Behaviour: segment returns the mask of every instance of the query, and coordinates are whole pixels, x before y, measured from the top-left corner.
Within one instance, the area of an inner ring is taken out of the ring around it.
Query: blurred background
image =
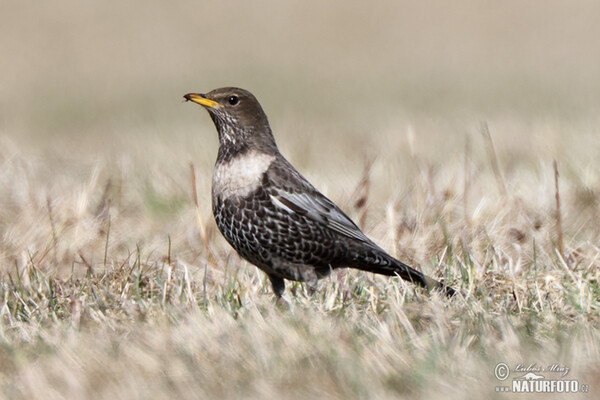
[[[3,1],[0,6],[0,129],[3,135],[46,145],[66,136],[70,140],[100,142],[131,134],[172,136],[214,134],[206,119],[190,104],[181,104],[182,95],[191,91],[205,91],[228,85],[244,87],[255,93],[268,113],[280,141],[300,145],[303,135],[316,131],[331,137],[360,136],[366,141],[397,122],[440,117],[466,127],[469,121],[509,117],[527,120],[553,119],[574,120],[595,116],[600,105],[600,53],[597,49],[599,4],[593,1],[467,1],[380,1],[370,5],[360,1],[253,1],[180,1],[168,6],[159,1],[132,1],[115,3],[60,0],[49,3]]]
[[[187,92],[205,92],[221,86],[240,86],[253,92],[266,110],[282,152],[323,191],[338,200],[348,198],[368,161],[375,159],[372,187],[381,205],[402,194],[416,174],[415,159],[453,172],[461,171],[467,138],[472,140],[470,156],[478,166],[489,166],[481,133],[481,121],[488,121],[502,167],[523,186],[526,176],[551,181],[551,159],[558,158],[565,170],[587,168],[596,162],[599,154],[600,54],[598,50],[600,3],[593,1],[418,1],[252,1],[180,1],[167,5],[163,1],[90,2],[59,0],[51,2],[7,1],[0,2],[0,158],[4,163],[2,196],[13,196],[16,176],[22,171],[32,193],[58,198],[80,186],[91,187],[100,173],[107,181],[117,175],[137,194],[143,189],[146,207],[189,208],[189,162],[196,164],[201,208],[208,216],[210,177],[217,149],[216,132],[205,111],[181,98]],[[26,160],[27,167],[7,168],[7,161]],[[101,196],[103,183],[100,178],[96,195]]]

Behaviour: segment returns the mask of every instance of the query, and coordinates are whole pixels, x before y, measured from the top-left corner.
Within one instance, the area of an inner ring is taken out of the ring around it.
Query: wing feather
[[[298,193],[290,192],[277,187],[270,195],[273,203],[283,211],[289,213],[294,212],[306,216],[312,220],[326,226],[336,232],[360,241],[371,244],[371,240],[367,237],[361,231],[351,219],[329,199],[317,191],[306,193],[307,192]]]

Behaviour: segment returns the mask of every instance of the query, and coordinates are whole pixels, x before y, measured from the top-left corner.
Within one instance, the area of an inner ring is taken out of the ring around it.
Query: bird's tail
[[[383,254],[378,254],[377,261],[370,257],[370,261],[352,265],[354,267],[366,271],[391,276],[398,276],[407,281],[421,286],[430,290],[434,289],[439,290],[444,293],[447,297],[452,297],[457,293],[454,289],[430,277],[383,252]]]

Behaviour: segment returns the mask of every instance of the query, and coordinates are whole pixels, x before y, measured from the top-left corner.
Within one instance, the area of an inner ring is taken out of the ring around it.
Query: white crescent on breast
[[[218,195],[223,198],[238,197],[244,197],[251,193],[260,186],[262,176],[267,170],[271,164],[275,160],[275,156],[255,151],[249,151],[249,152],[239,155],[229,161],[217,163],[214,169],[212,185],[213,195]]]

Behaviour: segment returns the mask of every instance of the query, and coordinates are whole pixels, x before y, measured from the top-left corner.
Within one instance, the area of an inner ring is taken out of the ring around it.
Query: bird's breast
[[[243,197],[247,196],[256,190],[261,184],[263,175],[268,169],[275,159],[275,156],[255,151],[249,151],[238,155],[226,161],[218,161],[215,166],[213,174],[212,189],[213,198],[218,197],[225,199],[233,197]]]

